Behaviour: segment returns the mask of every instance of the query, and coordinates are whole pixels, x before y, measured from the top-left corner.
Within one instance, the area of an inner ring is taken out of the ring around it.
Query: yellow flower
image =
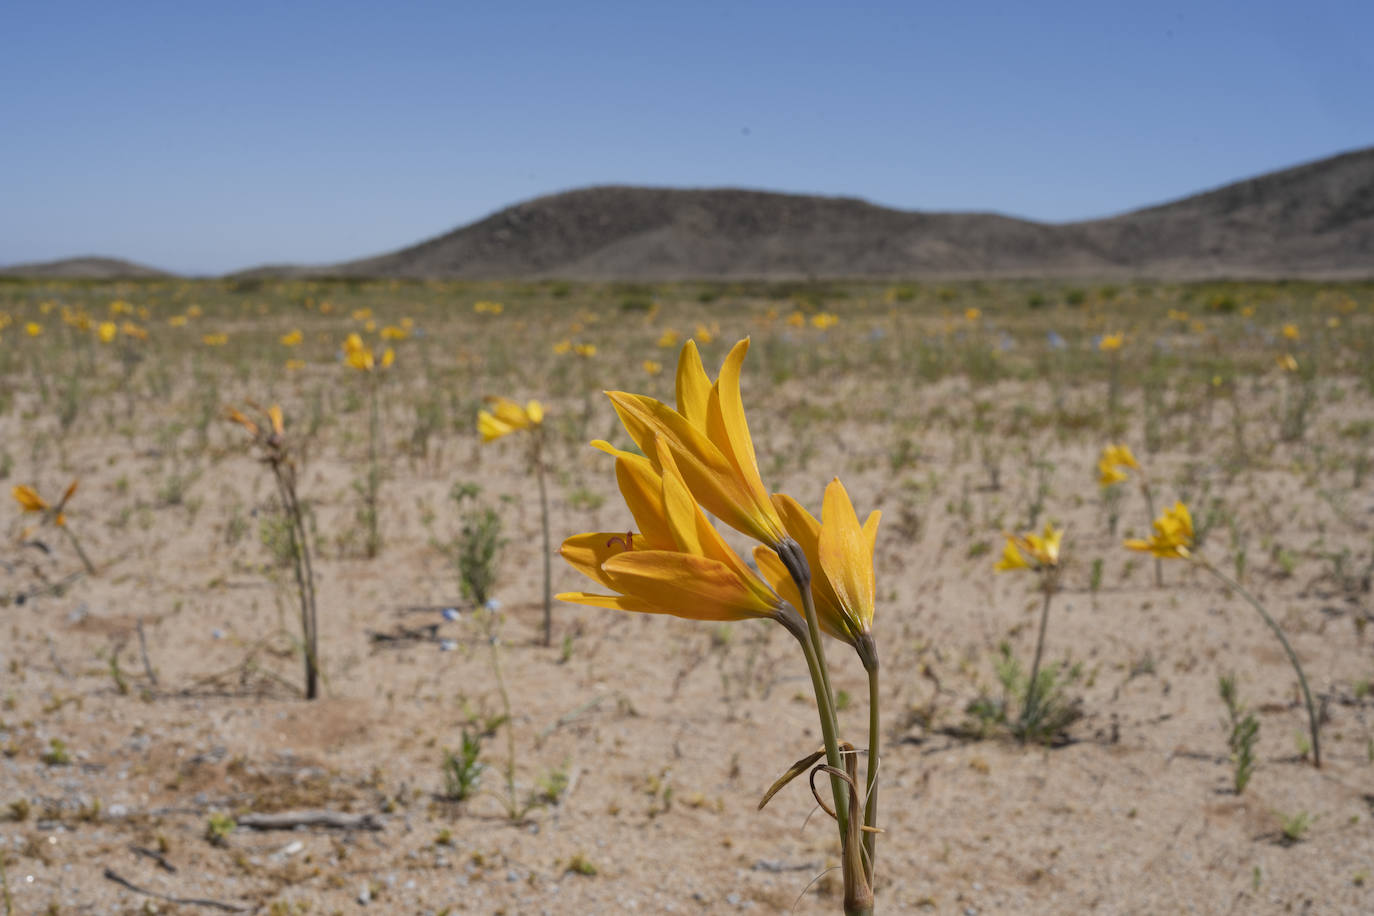
[[[1126,468],[1139,471],[1139,466],[1129,447],[1125,443],[1119,444],[1110,444],[1104,447],[1098,462],[1099,482],[1100,486],[1106,487],[1128,479],[1128,475],[1121,469]]]
[[[805,326],[806,322],[806,316],[800,311],[794,311],[788,316],[787,321],[788,325],[795,328],[800,328]]]
[[[173,327],[180,327],[186,325],[188,320],[187,315],[175,315],[168,318],[168,324]]]
[[[570,352],[573,346],[571,340],[565,339],[554,343],[552,347],[553,353],[557,355],[564,355]]]
[[[118,328],[114,322],[110,321],[100,323],[97,329],[98,338],[103,343],[109,343],[114,340],[118,332]]]
[[[1126,548],[1150,553],[1161,558],[1187,559],[1194,544],[1194,529],[1190,513],[1185,504],[1180,501],[1173,507],[1165,511],[1153,524],[1154,533],[1148,540],[1140,539],[1130,539],[1123,542]]]
[[[677,346],[680,340],[680,336],[678,332],[671,329],[667,329],[662,332],[657,342],[657,347],[667,349]]]
[[[383,339],[392,340],[405,340],[408,336],[408,331],[401,327],[392,325],[389,325],[382,328],[380,335]]]
[[[148,340],[148,334],[147,330],[140,327],[129,321],[124,321],[120,327],[121,333],[129,337],[140,340]]]
[[[401,327],[408,332],[414,328],[415,323],[412,317],[402,317],[400,324]]]
[[[1338,329],[1341,325],[1341,319],[1337,316],[1329,316],[1326,320],[1326,326],[1330,329]]]
[[[516,402],[505,397],[493,396],[486,399],[492,406],[491,411],[483,410],[478,413],[478,430],[484,442],[490,442],[516,431],[540,425],[544,417],[543,405],[538,400],[531,400],[523,407]]]
[[[838,316],[832,313],[825,312],[821,312],[812,317],[811,322],[812,326],[820,330],[826,330],[838,324],[839,320]]]
[[[371,308],[361,308],[353,311],[351,316],[353,320],[361,322],[371,319],[373,314]]]
[[[1103,335],[1100,340],[1098,347],[1100,351],[1108,352],[1120,350],[1124,343],[1124,332],[1116,332],[1118,333]]]
[[[704,508],[725,523],[771,547],[781,547],[788,535],[761,480],[740,394],[740,369],[749,345],[748,337],[733,346],[714,385],[707,377],[694,341],[688,340],[681,353],[677,371],[677,411],[648,396],[619,391],[607,392],[628,433],[646,455],[656,456],[655,439],[663,437],[690,490]]]
[[[1059,563],[1063,532],[1048,522],[1040,535],[1030,532],[1021,535],[1006,534],[1006,543],[1002,557],[995,566],[995,571],[1004,571],[1025,568],[1039,570],[1057,567]]]
[[[35,322],[28,322],[25,326],[26,333],[31,337],[38,337],[43,331],[43,326]]]
[[[965,309],[965,317],[968,322],[976,322],[982,317],[982,313],[979,308],[972,307]]]
[[[576,354],[581,357],[588,358],[595,356],[597,352],[597,347],[593,344],[579,343],[574,345],[573,349]]]
[[[1297,326],[1292,323],[1285,323],[1282,327],[1281,332],[1283,337],[1288,340],[1298,340],[1300,337],[1300,332]]]
[[[474,304],[474,311],[479,314],[484,314],[500,315],[503,311],[504,307],[501,303],[488,301],[479,301]]]
[[[294,358],[286,359],[284,366],[287,371],[296,371],[304,368],[306,364],[303,360]]]
[[[812,573],[811,591],[821,629],[829,635],[856,648],[867,663],[875,658],[865,638],[871,635],[876,591],[873,567],[874,549],[881,511],[873,510],[861,527],[847,493],[837,478],[826,487],[820,522],[787,494],[774,494],[773,502],[789,533],[802,549]],[[800,594],[787,568],[773,550],[759,545],[754,551],[756,565],[777,592],[797,609],[802,607]]]
[[[661,373],[662,369],[662,364],[654,360],[645,359],[642,363],[642,367],[645,373],[651,376],[655,376]]]
[[[1277,364],[1283,371],[1292,372],[1297,372],[1299,365],[1293,354],[1285,354],[1277,358]]]
[[[203,313],[202,308],[198,305],[191,305],[186,311],[186,315],[191,318],[200,317]]]
[[[365,331],[369,333],[376,331],[377,326],[375,320],[367,320],[363,326]]]
[[[655,461],[597,443],[616,457],[616,473],[621,492],[640,532],[594,532],[571,537],[560,547],[560,556],[612,594],[569,592],[557,595],[561,601],[642,613],[666,614],[689,619],[720,621],[772,618],[800,634],[800,621],[785,608],[780,597],[729,547],[693,498],[664,440],[653,443]]]
[[[220,332],[202,335],[202,343],[207,346],[222,346],[227,344],[228,338],[227,334]]]
[[[710,343],[719,332],[719,324],[713,323],[709,327],[702,323],[697,323],[695,330],[696,338],[703,344]]]
[[[290,347],[295,347],[299,345],[303,342],[303,333],[300,329],[295,329],[290,332],[280,337],[280,342],[283,346]]]
[[[1255,314],[1256,310],[1254,306],[1244,306],[1241,310],[1241,315],[1246,318],[1252,318]]]
[[[1187,323],[1189,320],[1189,316],[1187,312],[1169,308],[1167,315],[1168,320],[1183,323]]]
[[[111,302],[109,306],[109,310],[112,315],[117,315],[134,312],[131,304],[121,299],[118,299]]]

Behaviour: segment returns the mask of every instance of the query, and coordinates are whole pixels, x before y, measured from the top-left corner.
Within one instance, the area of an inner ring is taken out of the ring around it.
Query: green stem
[[[542,459],[542,446],[543,434],[542,425],[534,429],[533,461],[535,468],[540,498],[543,553],[543,644],[546,648],[551,645],[551,612],[552,604],[551,581],[551,551],[549,509],[544,465]]]
[[[1048,618],[1053,591],[1049,583],[1045,581],[1044,588],[1045,592],[1035,651],[1027,689],[1025,704],[1023,708],[1020,723],[1020,739],[1024,743],[1028,733],[1029,724],[1036,712],[1036,708],[1039,702],[1038,689],[1038,678],[1044,649]]]
[[[1204,560],[1196,559],[1197,564],[1242,596],[1259,614],[1283,646],[1289,660],[1297,675],[1308,714],[1314,766],[1320,769],[1321,763],[1319,736],[1319,722],[1306,678],[1295,651],[1276,622],[1258,600],[1239,584]]]
[[[867,671],[869,684],[869,740],[865,795],[866,799],[863,825],[872,828],[877,828],[878,804],[877,779],[880,762],[879,746],[880,742],[879,685],[878,668],[876,663]],[[873,886],[875,871],[876,832],[864,831],[863,842],[866,853],[866,867],[869,886]]]
[[[1141,489],[1147,503],[1147,509],[1151,525],[1156,517],[1152,492],[1149,482],[1142,470],[1141,475]],[[1162,558],[1155,557],[1155,584],[1157,588],[1163,588],[1162,565]]]
[[[823,652],[819,640],[819,629],[809,585],[803,586],[798,585],[803,598],[804,614],[807,619],[807,637],[802,643],[816,698],[827,762],[830,766],[840,769],[844,766],[839,751],[836,717]],[[832,795],[835,805],[841,838],[847,835],[849,815],[848,798],[849,789],[838,776],[831,774]]]
[[[96,568],[80,544],[73,532],[67,526],[63,525],[61,529],[64,534],[81,560],[88,575],[93,576],[97,574]]]

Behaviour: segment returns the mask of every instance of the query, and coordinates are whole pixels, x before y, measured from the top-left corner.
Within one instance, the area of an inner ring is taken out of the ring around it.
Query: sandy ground
[[[302,701],[290,581],[258,540],[258,525],[277,511],[268,475],[244,453],[239,429],[217,424],[203,450],[184,436],[156,447],[147,436],[177,408],[142,399],[126,423],[98,423],[34,450],[21,445],[32,392],[19,391],[19,406],[1,421],[15,461],[9,482],[33,481],[49,494],[79,476],[69,521],[101,568],[92,578],[51,528],[29,532],[52,551],[12,546],[5,568],[0,838],[13,913],[211,913],[207,900],[262,913],[820,913],[840,910],[835,834],[800,782],[755,811],[772,779],[820,742],[805,666],[789,636],[771,624],[717,625],[556,605],[553,647],[541,647],[539,508],[516,443],[481,446],[467,430],[442,432],[426,462],[396,454],[406,407],[389,408],[382,556],[368,561],[337,542],[354,524],[352,482],[367,450],[359,421],[329,428],[305,465],[300,489],[316,508],[325,699]],[[1306,720],[1292,671],[1270,631],[1238,596],[1178,563],[1155,588],[1151,564],[1118,548],[1120,535],[1145,531],[1144,499],[1128,488],[1118,537],[1109,534],[1094,479],[1101,433],[1000,425],[982,435],[958,419],[974,401],[1002,405],[1100,405],[1100,384],[1054,393],[1032,378],[975,388],[968,380],[829,375],[824,386],[751,381],[745,390],[765,478],[818,510],[823,483],[840,472],[861,511],[884,509],[878,561],[884,717],[878,905],[880,913],[1365,913],[1374,911],[1374,736],[1369,587],[1335,577],[1329,556],[1349,550],[1348,571],[1368,566],[1374,493],[1336,455],[1340,428],[1370,415],[1369,393],[1342,379],[1304,442],[1273,444],[1281,381],[1270,373],[1245,390],[1252,460],[1235,468],[1229,408],[1174,417],[1158,455],[1140,448],[1138,391],[1128,433],[1167,501],[1190,463],[1235,516],[1250,557],[1245,580],[1288,632],[1324,709],[1322,769],[1298,756]],[[1053,748],[965,734],[966,706],[982,692],[998,695],[993,666],[1003,640],[1028,664],[1040,605],[1029,577],[992,574],[1003,528],[1019,527],[1043,484],[1043,515],[1068,528],[1068,569],[1050,619],[1047,656],[1080,664],[1082,716]],[[455,479],[477,481],[502,512],[508,538],[493,613],[462,603],[453,571],[430,542],[458,525],[447,491]],[[569,437],[552,448],[554,538],[629,526],[605,457]],[[482,792],[461,804],[443,798],[442,753],[500,713],[490,632],[512,706],[518,801],[563,778],[557,798],[511,817],[504,782],[508,728],[499,725],[482,740]],[[1261,726],[1256,773],[1243,795],[1233,792],[1217,675],[1233,671]],[[232,830],[215,844],[206,835],[211,816],[310,809],[375,815],[381,830]],[[837,688],[857,699],[843,715],[847,737],[865,744],[864,678],[856,660],[831,645]],[[340,370],[322,365],[277,392],[289,403]],[[1233,535],[1220,523],[1204,549],[1230,572]],[[596,436],[613,429],[611,410],[598,400],[584,425]],[[1302,812],[1312,820],[1299,842],[1284,842],[1280,823]],[[553,397],[550,419],[584,410],[580,397]],[[175,505],[163,493],[177,468],[191,481]],[[575,572],[555,564],[554,590],[583,587]],[[68,586],[17,602],[14,597],[68,576]],[[408,627],[427,638],[377,642]],[[32,523],[10,506],[13,535]],[[141,620],[154,684],[138,648]]]

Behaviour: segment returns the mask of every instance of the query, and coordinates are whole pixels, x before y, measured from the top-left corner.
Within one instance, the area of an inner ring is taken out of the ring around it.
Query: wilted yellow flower
[[[181,327],[187,324],[189,318],[185,315],[175,315],[168,318],[168,324],[173,327]]]
[[[28,336],[33,337],[39,336],[43,331],[43,326],[35,322],[28,322],[25,326],[25,330]]]
[[[219,332],[202,335],[202,343],[207,346],[222,346],[227,344],[228,338],[227,333]]]
[[[965,310],[964,316],[967,321],[972,322],[978,321],[982,316],[981,308],[971,307]]]
[[[290,347],[295,347],[299,345],[303,342],[303,332],[299,329],[295,329],[279,338],[280,342],[283,346]]]
[[[661,373],[662,369],[662,365],[656,361],[647,359],[642,362],[642,367],[645,373],[651,376],[655,376]]]
[[[1298,327],[1292,323],[1285,323],[1282,327],[1281,332],[1283,337],[1288,340],[1296,340],[1300,338],[1300,332]]]
[[[15,485],[12,489],[12,495],[23,511],[27,513],[47,512],[47,516],[56,526],[65,526],[64,508],[77,489],[79,481],[73,479],[56,506],[52,506],[40,497],[34,488],[26,485]]]
[[[573,350],[577,355],[585,358],[589,358],[595,356],[597,352],[597,347],[593,344],[579,343],[574,345]]]
[[[839,318],[836,314],[827,312],[821,312],[812,317],[811,322],[812,326],[820,330],[826,330],[838,324]]]
[[[1117,332],[1113,334],[1104,334],[1099,341],[1098,347],[1100,351],[1108,352],[1120,350],[1124,343],[1124,332]]]
[[[1129,539],[1124,542],[1124,546],[1129,549],[1151,553],[1160,558],[1187,559],[1194,544],[1194,529],[1190,513],[1185,504],[1180,501],[1173,507],[1165,511],[1153,524],[1154,532],[1148,540],[1140,539]]]
[[[97,329],[97,334],[100,341],[107,344],[112,342],[118,334],[118,326],[113,321],[106,321],[100,323]]]
[[[571,340],[566,339],[553,343],[552,350],[555,355],[564,355],[571,352],[573,345]]]
[[[544,409],[540,402],[532,399],[523,407],[516,402],[507,398],[496,396],[491,396],[485,399],[492,405],[491,410],[480,410],[478,417],[478,429],[484,442],[490,442],[516,431],[540,425],[544,417]]]
[[[657,342],[658,348],[671,348],[677,346],[680,340],[680,334],[676,331],[671,329],[667,329],[662,332]]]
[[[1292,372],[1296,372],[1299,368],[1299,364],[1292,354],[1283,354],[1277,358],[1277,364],[1283,371]]]

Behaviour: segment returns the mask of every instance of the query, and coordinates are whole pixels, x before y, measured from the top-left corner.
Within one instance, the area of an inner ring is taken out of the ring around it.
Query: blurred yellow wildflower
[[[194,304],[187,309],[185,314],[191,318],[195,318],[200,317],[203,313],[203,309],[198,305]]]
[[[361,308],[354,310],[351,314],[352,320],[361,322],[366,321],[372,318],[373,314],[372,310],[369,308]]]
[[[815,315],[811,318],[811,323],[814,328],[821,330],[826,330],[838,324],[840,319],[836,314],[827,312],[822,312]]]
[[[1040,535],[1030,532],[1021,535],[1005,534],[1006,542],[1002,556],[995,566],[995,571],[1005,571],[1024,568],[1043,570],[1053,568],[1059,565],[1063,531],[1047,523]]]
[[[123,335],[139,340],[148,340],[148,332],[143,328],[130,321],[125,320],[120,326],[120,330]]]
[[[1277,364],[1283,371],[1290,372],[1295,372],[1299,369],[1299,365],[1293,354],[1283,354],[1277,358]]]
[[[52,506],[45,500],[41,498],[34,488],[26,485],[15,485],[12,489],[12,495],[25,513],[46,513],[48,518],[56,525],[60,527],[65,525],[65,517],[64,510],[66,505],[78,488],[79,480],[73,480],[69,485],[56,506]]]
[[[187,324],[189,318],[185,315],[175,315],[168,318],[168,324],[173,327],[181,327]]]
[[[1123,542],[1126,548],[1149,553],[1162,558],[1187,559],[1194,544],[1194,529],[1190,513],[1185,504],[1180,501],[1173,507],[1165,511],[1153,524],[1154,532],[1149,539],[1130,539]]]
[[[382,328],[380,335],[383,339],[390,340],[404,340],[409,336],[408,331],[401,327],[393,325],[389,325]]]
[[[1329,316],[1326,320],[1326,326],[1330,329],[1338,329],[1341,325],[1341,319],[1337,316]]]
[[[1167,313],[1168,320],[1183,323],[1187,323],[1189,320],[1189,316],[1187,312],[1171,308],[1170,308]]]
[[[1106,487],[1123,481],[1129,478],[1122,468],[1139,470],[1139,465],[1130,449],[1125,443],[1120,444],[1109,444],[1104,447],[1098,462],[1099,478],[1099,486]]]
[[[497,396],[490,396],[485,399],[492,405],[491,410],[480,410],[478,417],[478,430],[484,442],[490,442],[518,430],[531,428],[541,424],[544,417],[544,409],[540,402],[532,399],[523,407],[511,399]]]
[[[680,340],[680,335],[676,330],[670,329],[665,329],[659,337],[656,345],[660,348],[671,348],[677,346]]]
[[[661,373],[662,369],[662,364],[654,360],[645,359],[642,363],[642,367],[645,373],[651,376],[655,376]]]
[[[965,310],[964,316],[967,321],[971,322],[975,322],[982,318],[982,314],[981,309],[974,307],[970,307]]]
[[[228,343],[228,337],[226,333],[220,332],[209,333],[202,336],[202,341],[205,346],[222,346]]]
[[[42,334],[43,330],[42,325],[32,321],[25,324],[25,331],[29,337],[36,337]]]
[[[557,355],[564,355],[571,352],[573,345],[571,340],[565,339],[554,343],[552,347],[553,353]]]
[[[285,361],[285,369],[288,371],[296,371],[304,368],[306,364],[303,360],[295,358],[290,358]]]
[[[1117,332],[1113,334],[1104,334],[1099,341],[1098,347],[1100,351],[1109,352],[1120,350],[1124,343],[1124,332]]]
[[[473,307],[475,313],[482,314],[501,315],[504,309],[503,304],[491,301],[477,301]]]
[[[1298,327],[1292,323],[1286,323],[1282,326],[1281,333],[1286,340],[1298,340],[1301,335]]]
[[[295,347],[299,345],[303,342],[303,332],[299,329],[295,329],[279,338],[281,345],[288,347]]]
[[[113,321],[106,321],[100,323],[97,329],[97,334],[100,341],[107,344],[112,342],[118,334],[118,326]]]
[[[704,344],[710,343],[720,332],[719,323],[713,322],[709,326],[703,323],[697,323],[695,329],[695,335],[697,340]]]
[[[580,357],[589,358],[595,356],[597,352],[597,348],[595,344],[581,343],[576,343],[573,348],[574,352]]]
[[[787,317],[787,324],[792,327],[797,328],[801,328],[805,326],[806,322],[806,316],[800,311],[794,311]]]
[[[373,350],[364,343],[360,335],[355,332],[348,335],[344,343],[344,360],[346,365],[358,371],[372,372],[376,370],[389,368],[394,362],[395,358],[394,350],[388,346],[378,357]]]

